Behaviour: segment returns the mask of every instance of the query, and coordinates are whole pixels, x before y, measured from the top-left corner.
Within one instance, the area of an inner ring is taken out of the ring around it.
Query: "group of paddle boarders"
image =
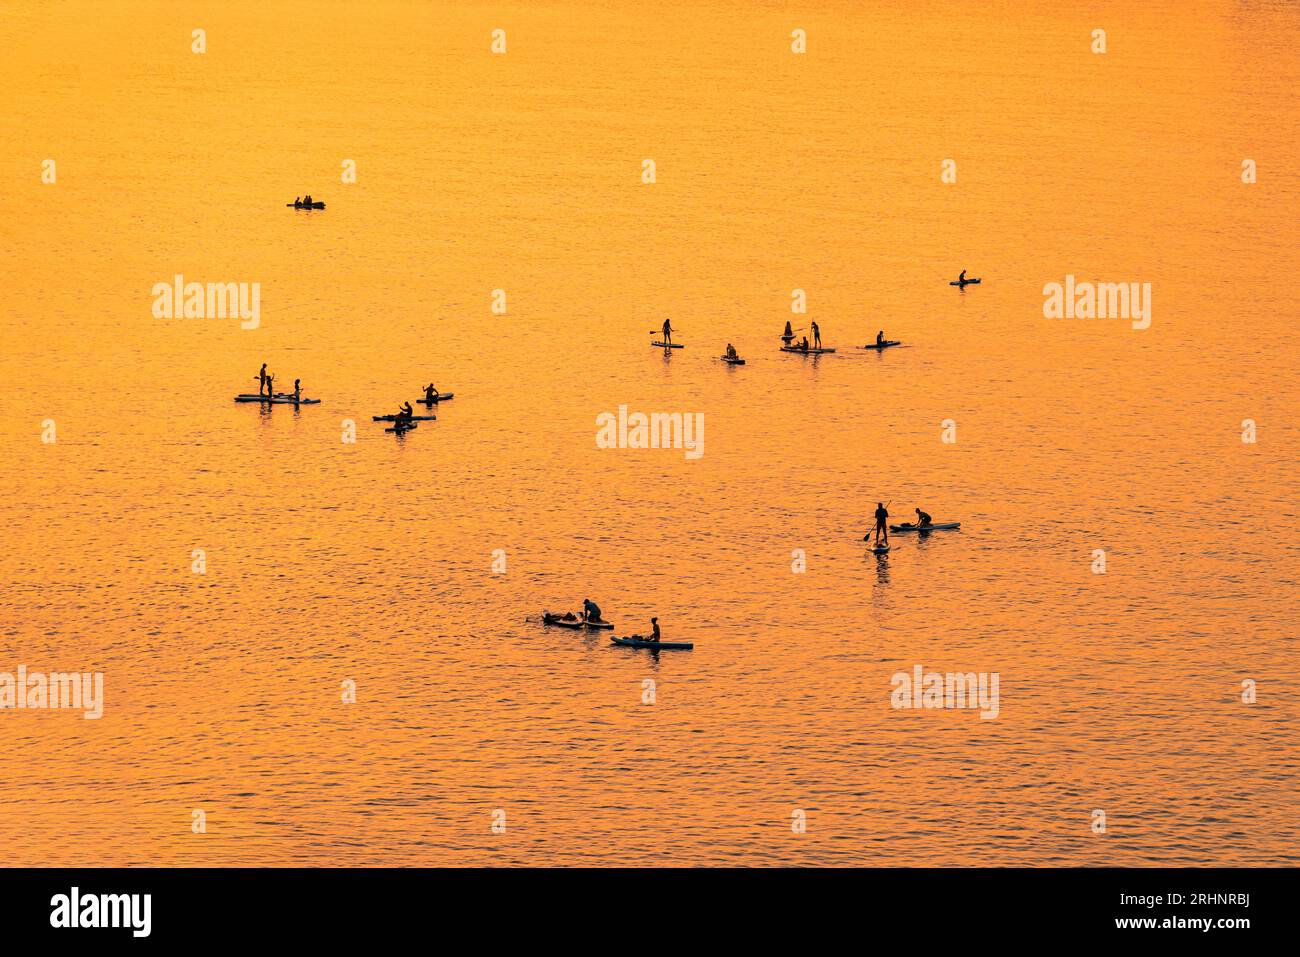
[[[889,514],[884,503],[878,502],[877,507],[874,513],[875,523],[874,528],[875,540],[874,544],[880,545],[883,536],[884,545],[888,546],[889,538],[889,527],[888,522]],[[931,516],[919,508],[914,509],[917,516],[916,529],[925,529],[933,524]],[[865,541],[871,537],[871,533],[863,537]]]
[[[277,397],[273,390],[274,374],[267,373],[267,363],[264,362],[257,376],[259,380],[259,395],[268,398],[273,398]],[[301,379],[295,379],[293,392],[278,397],[281,398],[291,398],[297,401],[301,399]]]
[[[816,321],[810,322],[810,328],[813,338],[811,345],[808,339],[805,335],[797,345],[791,345],[796,336],[791,324],[787,320],[783,333],[780,337],[787,347],[806,352],[812,349],[822,349],[822,344],[819,327]]]

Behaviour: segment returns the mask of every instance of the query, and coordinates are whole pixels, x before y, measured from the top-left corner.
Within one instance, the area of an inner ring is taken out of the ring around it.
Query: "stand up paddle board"
[[[911,523],[906,523],[899,525],[890,525],[890,530],[895,533],[916,532],[927,532],[935,530],[950,530],[960,528],[960,522],[954,522],[952,523],[935,523],[928,526],[921,527]]]

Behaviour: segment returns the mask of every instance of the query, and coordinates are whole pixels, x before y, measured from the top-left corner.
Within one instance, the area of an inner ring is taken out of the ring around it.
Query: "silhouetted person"
[[[671,343],[672,328],[669,319],[665,319],[662,328],[663,341],[666,345]]]
[[[589,599],[584,598],[583,605],[583,616],[585,621],[598,622],[602,621],[600,608],[593,602]]]
[[[821,347],[821,342],[820,331],[817,323],[815,321],[811,323],[811,329],[814,339],[814,347],[820,349]]]
[[[917,522],[918,528],[931,526],[932,522],[932,519],[930,515],[917,507],[915,511],[917,515]]]

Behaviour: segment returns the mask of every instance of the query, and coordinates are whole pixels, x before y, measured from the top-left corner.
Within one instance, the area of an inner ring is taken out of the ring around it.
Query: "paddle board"
[[[665,343],[661,341],[652,341],[651,343],[652,347],[669,348],[675,349],[684,347],[681,344],[671,343]]]
[[[931,525],[923,527],[918,526],[911,523],[906,523],[899,525],[889,525],[891,532],[898,533],[919,531],[920,532],[927,532],[935,530],[948,530],[960,528],[960,522],[953,523],[935,523]]]

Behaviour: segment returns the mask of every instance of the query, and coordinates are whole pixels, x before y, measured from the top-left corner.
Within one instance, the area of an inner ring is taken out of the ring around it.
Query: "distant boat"
[[[326,205],[323,201],[315,201],[310,204],[299,202],[286,204],[286,207],[298,209],[324,209]]]

